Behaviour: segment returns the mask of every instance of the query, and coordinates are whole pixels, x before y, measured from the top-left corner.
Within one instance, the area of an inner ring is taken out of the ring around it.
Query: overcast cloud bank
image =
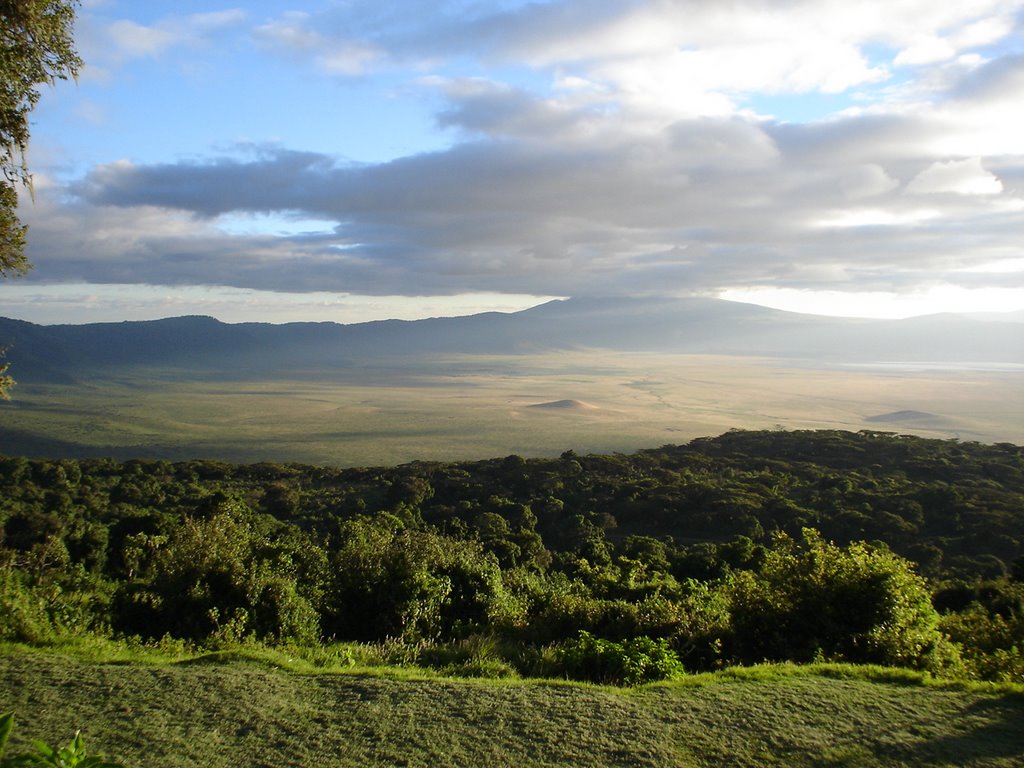
[[[88,28],[98,72],[115,79],[138,58],[202,57],[227,41],[302,72],[344,82],[383,82],[397,94],[428,101],[447,145],[364,163],[332,145],[291,147],[287,141],[230,142],[214,155],[147,162],[111,158],[71,177],[40,177],[36,205],[26,207],[38,280],[414,295],[493,291],[542,295],[705,294],[750,287],[902,292],[940,286],[1024,288],[1024,2],[999,0],[967,2],[704,2],[565,0],[535,4],[480,2],[359,2],[261,17],[239,9],[143,22],[124,20]],[[280,221],[277,232],[245,234],[229,223],[252,216]]]

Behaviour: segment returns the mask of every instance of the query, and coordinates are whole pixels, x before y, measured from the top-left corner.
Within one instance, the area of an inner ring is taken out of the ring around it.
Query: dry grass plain
[[[97,456],[170,458],[213,458],[235,461],[292,461],[346,466],[395,464],[415,460],[460,460],[508,455],[552,456],[570,448],[578,452],[623,452],[722,433],[732,428],[871,429],[984,442],[1024,442],[1024,369],[1011,367],[980,369],[909,366],[825,368],[778,359],[581,351],[531,356],[473,356],[375,361],[341,371],[297,372],[292,377],[258,381],[180,380],[170,371],[138,371],[128,377],[76,386],[21,385],[0,409],[0,452],[41,456]]]

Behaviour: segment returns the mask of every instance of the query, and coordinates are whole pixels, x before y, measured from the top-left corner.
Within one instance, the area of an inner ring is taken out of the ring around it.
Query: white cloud
[[[253,31],[256,37],[269,46],[275,46],[299,52],[314,52],[326,44],[324,37],[310,27],[311,16],[308,12],[291,11],[285,13],[277,20],[259,26]]]
[[[906,188],[908,194],[922,194],[953,193],[963,195],[995,195],[1003,191],[1003,184],[995,175],[984,169],[980,156],[967,159],[933,163],[913,178]]]
[[[942,215],[939,210],[925,208],[900,211],[877,208],[856,208],[839,212],[822,218],[816,225],[822,228],[837,229],[868,227],[899,227],[907,225],[914,225],[937,219]]]
[[[704,0],[607,0],[597,3],[563,0],[542,3],[416,4],[396,0],[372,4],[344,3],[318,13],[288,12],[256,30],[260,38],[307,57],[312,66],[348,76],[364,74],[385,64],[438,72],[456,60],[474,60],[484,69],[502,65],[527,66],[548,75],[556,87],[588,94],[595,102],[629,109],[646,118],[668,120],[687,115],[721,116],[741,112],[746,95],[761,94],[847,93],[858,88],[876,88],[892,79],[889,64],[921,66],[941,61],[970,61],[975,49],[996,44],[1014,33],[1014,18],[1024,5],[1020,0],[864,0],[794,0],[784,3],[743,0],[723,4]],[[883,60],[885,50],[891,50],[892,62]]]
[[[983,18],[962,28],[953,35],[954,44],[960,50],[990,45],[999,42],[1013,33],[1016,22],[1013,14],[1009,12]]]
[[[353,77],[364,75],[388,58],[384,49],[370,41],[349,36],[333,36],[316,29],[317,19],[308,12],[291,11],[283,14],[280,18],[257,27],[254,31],[255,36],[268,50],[307,57],[316,69],[326,74]]]
[[[933,4],[936,9],[949,6],[952,13],[941,12],[937,15],[925,12],[917,29],[908,35],[902,34],[902,48],[893,62],[899,66],[919,66],[949,61],[972,49],[993,45],[1013,34],[1015,22],[1012,10],[1015,3],[991,2],[975,3],[955,3]]]
[[[957,54],[957,48],[948,40],[932,35],[927,36],[923,35],[901,51],[894,59],[894,64],[898,66],[917,66],[945,61],[954,58]]]
[[[659,1],[638,3],[608,2],[595,11],[582,3],[554,3],[494,18],[484,39],[509,58],[521,58],[537,68],[569,69],[572,75],[618,87],[626,98],[636,102],[667,103],[692,114],[723,114],[734,94],[746,92],[802,93],[812,91],[834,93],[887,80],[891,74],[883,64],[868,61],[866,47],[879,44],[896,49],[895,63],[917,65],[950,59],[973,48],[993,44],[1013,33],[1013,16],[1022,5],[1015,0],[987,0],[935,3],[930,0],[849,3],[844,0],[806,0],[783,4],[744,1],[728,3]],[[501,24],[502,33],[493,32]]]
[[[1020,290],[1000,288],[970,289],[948,284],[939,284],[908,293],[899,293],[884,291],[822,291],[776,288],[733,289],[722,293],[719,297],[727,300],[759,304],[780,309],[818,315],[885,318],[902,318],[947,312],[1008,312],[1018,310],[1024,305],[1024,298]]]
[[[170,49],[180,46],[193,46],[205,43],[213,36],[227,29],[236,28],[246,20],[247,14],[243,9],[230,9],[221,11],[165,18],[151,25],[144,25],[128,19],[115,20],[98,32],[102,39],[91,42],[88,60],[108,61],[112,59],[118,62],[135,58],[158,57],[166,54]],[[94,30],[90,38],[98,33]]]
[[[366,73],[370,66],[383,58],[383,53],[379,48],[363,42],[355,41],[336,43],[318,57],[318,64],[321,69],[330,74],[338,74],[348,76],[356,76]]]
[[[160,55],[179,40],[179,36],[171,29],[155,27],[147,27],[128,20],[121,20],[111,24],[108,30],[109,39],[122,56],[130,58]]]

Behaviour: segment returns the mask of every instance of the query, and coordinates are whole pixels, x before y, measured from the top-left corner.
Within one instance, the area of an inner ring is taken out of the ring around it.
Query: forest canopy
[[[197,643],[255,640],[272,643],[389,642],[436,645],[487,635],[519,649],[506,660],[518,673],[537,674],[540,649],[558,649],[555,673],[617,676],[590,663],[614,645],[614,657],[672,658],[690,671],[770,660],[827,659],[908,666],[992,679],[1021,679],[1024,674],[1024,448],[1010,444],[984,445],[871,432],[737,432],[630,454],[523,458],[346,469],[285,464],[235,465],[214,461],[0,459],[0,601],[4,609],[0,639],[44,643],[63,632],[88,632],[123,638],[177,638]]]

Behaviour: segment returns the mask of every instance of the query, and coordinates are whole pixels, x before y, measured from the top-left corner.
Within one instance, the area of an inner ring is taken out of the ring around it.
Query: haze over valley
[[[1024,349],[1021,323],[938,316],[898,321],[815,317],[717,300],[561,300],[516,313],[343,325],[329,323],[227,324],[205,317],[88,325],[45,326],[0,320],[0,333],[13,341],[9,355],[20,382],[15,399],[1,406],[5,450],[32,455],[186,458],[196,456],[243,461],[296,461],[350,465],[388,464],[427,459],[465,459],[504,455],[551,456],[568,449],[584,452],[628,451],[741,428],[865,429],[988,442],[1019,441],[1024,432]]]

